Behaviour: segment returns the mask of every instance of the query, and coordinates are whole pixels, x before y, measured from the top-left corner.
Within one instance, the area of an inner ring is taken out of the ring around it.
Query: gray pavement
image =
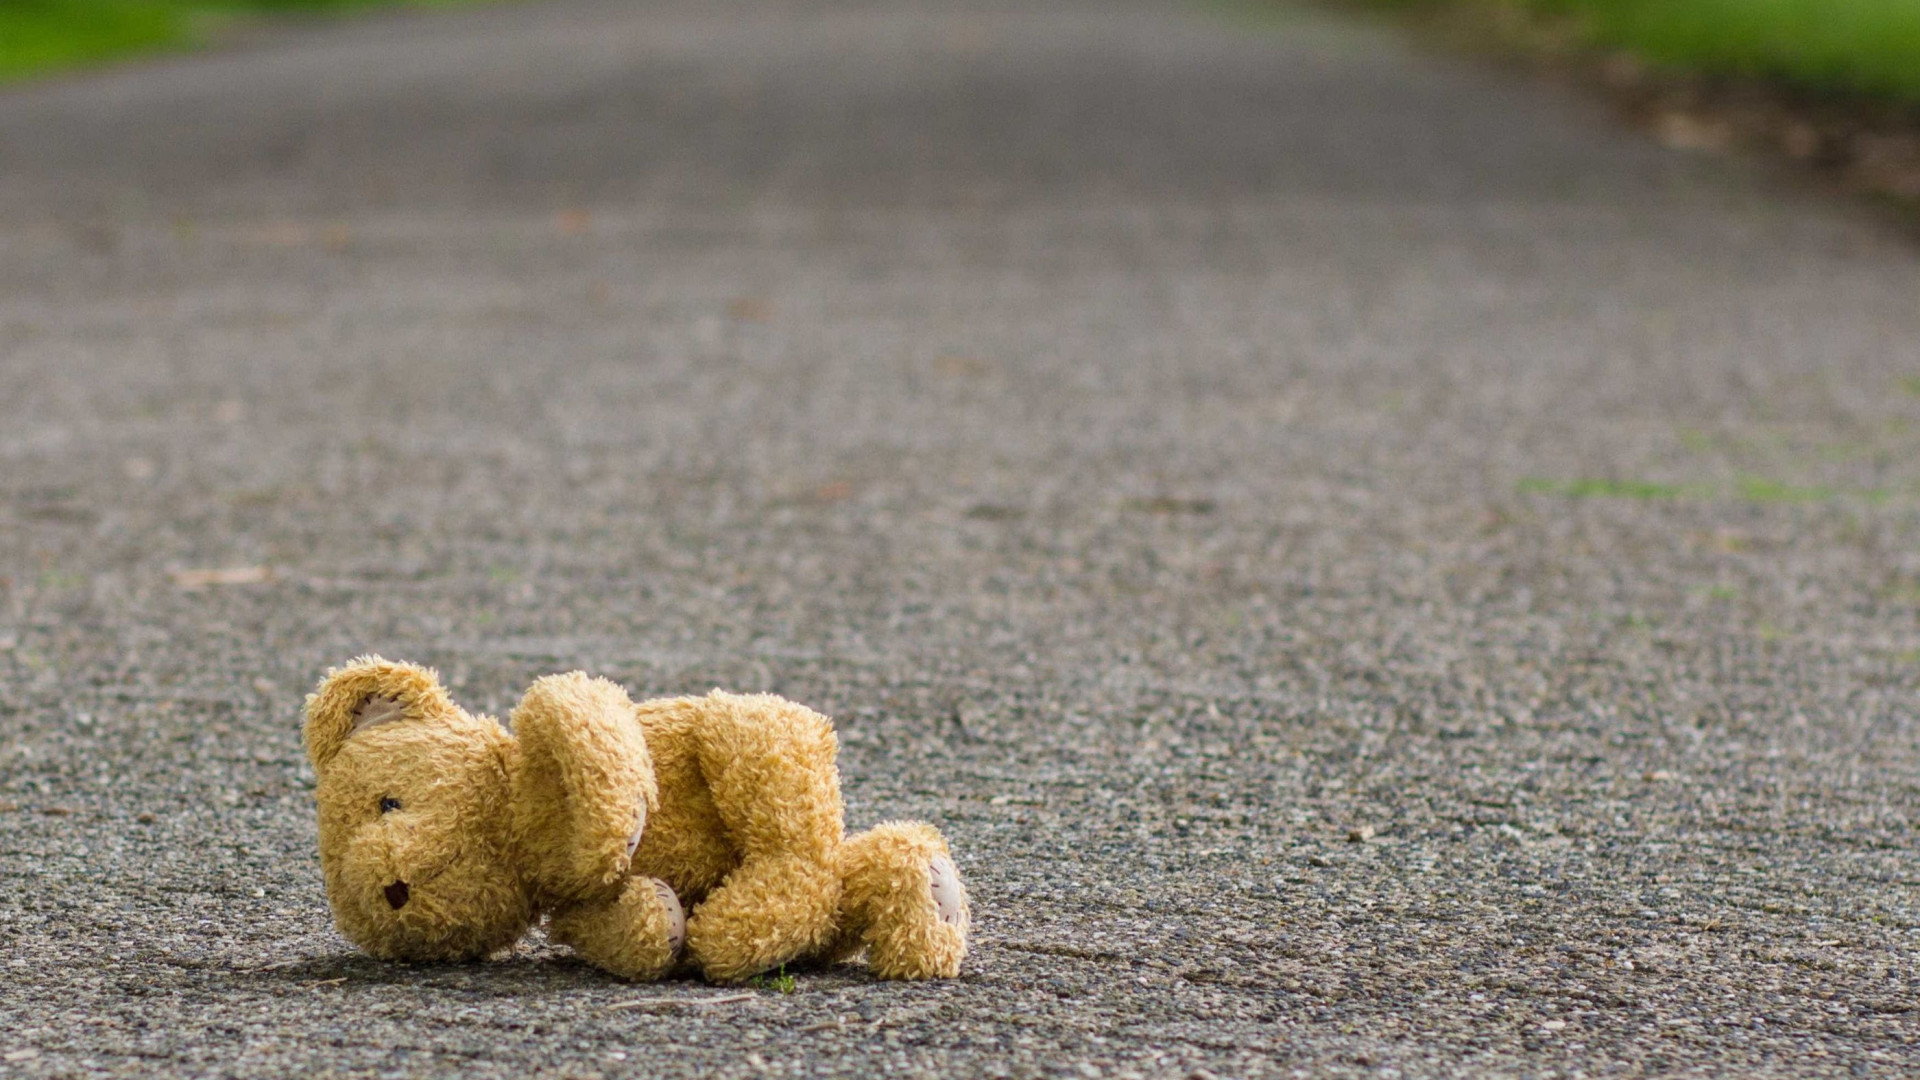
[[[0,95],[0,1076],[1386,1076],[1894,1075],[1920,1064],[1920,861],[1913,836],[1920,763],[1920,259],[1877,220],[1748,169],[1658,150],[1556,92],[1411,51],[1378,29],[1321,14],[1171,3],[554,2],[366,18]],[[533,676],[583,665],[646,693],[770,688],[836,715],[853,823],[920,815],[949,830],[976,901],[976,950],[961,980],[903,987],[842,968],[733,1002],[694,982],[627,988],[532,940],[514,957],[474,967],[403,968],[361,958],[328,925],[296,720],[301,695],[324,666],[366,649],[436,663],[470,706],[501,711]]]

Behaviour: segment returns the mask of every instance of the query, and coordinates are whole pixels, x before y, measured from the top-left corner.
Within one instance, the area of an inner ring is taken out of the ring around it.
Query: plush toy
[[[927,824],[895,822],[847,837],[835,763],[837,739],[827,718],[777,696],[724,694],[633,702],[616,684],[575,672],[537,680],[510,715],[511,733],[491,717],[470,715],[453,702],[431,669],[367,656],[328,673],[305,704],[305,742],[318,776],[319,844],[329,900],[342,933],[374,956],[412,961],[476,958],[513,944],[543,915],[551,938],[604,970],[629,979],[655,979],[687,963],[713,981],[737,981],[786,964],[838,961],[866,949],[871,970],[883,978],[953,977],[965,953],[969,914],[965,893],[943,836]]]

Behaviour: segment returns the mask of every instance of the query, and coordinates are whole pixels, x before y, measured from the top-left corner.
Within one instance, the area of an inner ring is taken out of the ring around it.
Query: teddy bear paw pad
[[[956,925],[962,921],[965,911],[965,894],[956,868],[950,859],[944,856],[933,858],[929,865],[929,884],[932,897],[942,922],[951,925]]]
[[[652,884],[667,913],[669,922],[669,940],[673,954],[677,956],[682,953],[686,938],[686,919],[684,909],[671,887],[661,880],[654,879]]]

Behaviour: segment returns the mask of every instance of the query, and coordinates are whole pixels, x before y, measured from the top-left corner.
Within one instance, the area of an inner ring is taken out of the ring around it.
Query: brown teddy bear
[[[944,838],[928,824],[895,822],[847,837],[835,763],[837,739],[827,718],[777,696],[724,694],[633,702],[616,684],[576,672],[539,679],[510,714],[511,733],[491,717],[470,715],[452,701],[432,670],[366,656],[328,673],[305,704],[305,742],[318,776],[319,846],[329,899],[341,932],[375,957],[410,960],[478,958],[512,944],[544,914],[552,938],[601,968],[628,979],[659,979],[687,961],[711,981],[736,981],[792,962],[834,962],[866,949],[871,970],[883,978],[953,977],[965,953],[969,914],[965,894]]]

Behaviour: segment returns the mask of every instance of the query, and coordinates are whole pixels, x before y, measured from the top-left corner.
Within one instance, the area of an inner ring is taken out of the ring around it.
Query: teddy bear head
[[[320,853],[329,899],[342,933],[368,953],[391,960],[455,959],[487,954],[520,938],[532,918],[530,900],[513,858],[510,801],[519,748],[492,717],[470,715],[451,701],[430,670],[368,658],[332,672],[307,702],[306,743],[317,774]]]
[[[576,673],[539,680],[511,715],[519,739],[490,716],[473,716],[453,702],[431,669],[365,656],[328,673],[306,703],[305,741],[318,778],[319,848],[328,896],[338,926],[349,939],[375,957],[400,960],[455,960],[482,956],[515,942],[543,907],[617,893],[657,794],[651,762],[632,704],[616,685]]]

